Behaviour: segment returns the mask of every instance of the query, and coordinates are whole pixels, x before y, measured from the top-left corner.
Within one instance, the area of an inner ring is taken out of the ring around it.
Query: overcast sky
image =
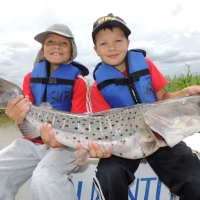
[[[129,48],[142,48],[147,51],[147,55],[156,65],[163,74],[172,76],[176,73],[186,73],[187,69],[186,64],[190,64],[192,72],[200,72],[200,27],[199,22],[200,16],[198,0],[122,0],[103,0],[99,1],[93,0],[36,0],[1,0],[0,7],[0,77],[7,79],[21,86],[24,75],[32,70],[34,60],[41,45],[33,39],[35,35],[45,30],[51,25],[55,23],[63,23],[69,26],[74,34],[79,54],[76,60],[81,62],[89,68],[91,74],[87,77],[92,83],[92,72],[96,64],[100,61],[93,49],[91,34],[93,23],[98,18],[106,15],[110,13],[121,17],[126,23],[133,33],[130,36],[131,43]]]

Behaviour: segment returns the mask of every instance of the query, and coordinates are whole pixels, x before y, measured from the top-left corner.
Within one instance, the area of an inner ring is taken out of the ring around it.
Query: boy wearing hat
[[[96,67],[93,74],[95,81],[91,88],[91,92],[92,108],[93,112],[97,112],[120,107],[131,106],[140,103],[150,103],[155,101],[200,94],[200,86],[187,87],[180,91],[175,93],[166,93],[163,88],[168,82],[152,62],[141,53],[127,50],[130,42],[128,38],[131,32],[124,21],[119,17],[109,14],[110,15],[99,18],[93,25],[92,37],[94,44],[94,49],[102,61]],[[156,173],[161,181],[172,191],[170,192],[180,196],[180,200],[200,200],[200,162],[198,158],[184,142],[181,142],[172,148],[168,147],[162,147],[154,153],[146,158],[150,165]],[[105,200],[128,200],[128,188],[135,178],[134,174],[140,163],[141,159],[134,160],[121,158],[113,155],[108,158],[108,151],[105,157],[96,144],[93,144],[93,156],[102,158],[107,157],[107,159],[100,159],[94,180],[100,199]],[[155,133],[156,137],[161,140],[165,139]],[[96,149],[96,154],[94,153]]]
[[[88,93],[87,84],[83,77],[89,73],[88,69],[81,64],[74,61],[77,55],[77,50],[73,34],[67,26],[62,24],[54,24],[45,31],[35,36],[35,40],[41,43],[42,47],[39,51],[35,61],[35,65],[31,73],[27,74],[24,80],[23,88],[24,94],[29,96],[30,100],[21,96],[17,97],[7,106],[6,113],[9,117],[15,120],[18,124],[22,124],[25,116],[29,109],[31,102],[38,106],[43,102],[49,102],[55,109],[78,113],[90,112],[90,103],[88,100]],[[14,200],[20,186],[28,180],[32,175],[31,194],[32,200],[47,200],[64,199],[77,200],[77,196],[74,188],[68,177],[75,168],[71,163],[77,159],[72,156],[74,149],[64,146],[56,141],[53,135],[49,137],[55,142],[50,142],[47,134],[43,133],[42,137],[29,139],[18,139],[4,149],[0,151],[0,200]],[[47,122],[44,126],[48,127]],[[52,147],[60,147],[58,148],[50,148]]]

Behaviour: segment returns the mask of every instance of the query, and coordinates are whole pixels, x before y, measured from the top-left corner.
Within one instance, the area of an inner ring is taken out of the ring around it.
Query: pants
[[[181,142],[172,148],[168,147],[163,147],[158,150],[154,153],[146,158],[149,164],[158,176],[161,181],[170,189],[171,193],[173,193],[180,197],[180,200],[200,200],[200,162],[196,154],[192,153],[191,149],[183,142]],[[126,159],[115,156],[111,156],[110,158],[106,159],[101,159],[99,162],[94,180],[97,191],[101,200],[128,200],[128,189],[129,185],[133,182],[135,178],[134,174],[138,167],[140,163],[141,159],[134,160]]]
[[[53,200],[57,199],[61,200],[63,199],[76,200],[78,199],[74,188],[72,184],[68,179],[68,175],[77,167],[69,164],[76,160],[74,156],[70,157],[74,150],[74,149],[66,147],[53,149],[54,148],[49,148],[45,145],[37,144],[25,139],[18,139],[9,146],[0,151],[0,200],[14,200],[17,193],[20,187],[32,176],[31,190],[31,194],[32,200]]]

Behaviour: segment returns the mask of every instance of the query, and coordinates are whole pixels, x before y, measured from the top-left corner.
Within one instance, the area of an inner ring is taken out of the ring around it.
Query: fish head
[[[0,78],[0,109],[5,109],[8,103],[17,96],[23,94],[22,90],[16,85],[4,79]]]
[[[150,129],[159,134],[166,140],[168,139],[171,134],[174,138],[177,137],[182,138],[180,137],[186,138],[185,137],[193,134],[200,130],[200,96],[190,96],[188,97],[180,98],[167,100],[165,101],[156,102],[152,104],[145,110],[144,109],[143,115],[145,123],[150,127]]]

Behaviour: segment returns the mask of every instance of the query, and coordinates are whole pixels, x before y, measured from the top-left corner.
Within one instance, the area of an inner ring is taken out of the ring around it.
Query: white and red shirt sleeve
[[[77,113],[84,113],[91,112],[91,104],[89,96],[89,89],[88,85],[86,81],[82,75],[78,75],[78,77],[76,78],[74,86],[73,91],[72,105],[71,110],[70,112]]]

